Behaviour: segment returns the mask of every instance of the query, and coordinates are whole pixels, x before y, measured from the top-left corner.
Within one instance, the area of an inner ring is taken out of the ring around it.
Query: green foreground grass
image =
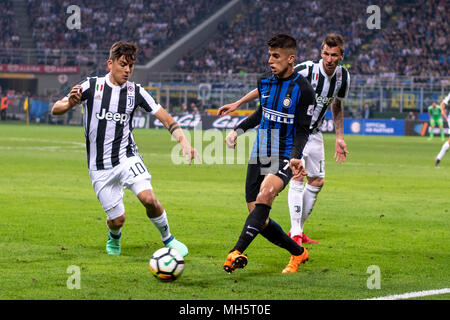
[[[126,191],[125,200],[127,219],[123,232],[121,256],[107,256],[104,249],[107,233],[104,214],[91,186],[86,166],[83,129],[79,127],[3,125],[0,129],[0,210],[2,222],[0,226],[0,262],[2,273],[0,280],[0,299],[216,299],[223,300],[262,299],[288,300],[297,299],[360,299],[425,290],[450,288],[450,197],[450,154],[444,158],[440,168],[434,168],[433,161],[442,144],[438,138],[432,141],[419,137],[380,137],[346,136],[350,154],[346,163],[340,166],[334,162],[334,135],[325,135],[327,181],[305,230],[309,236],[320,241],[321,245],[307,245],[311,259],[295,274],[280,274],[290,257],[287,252],[258,237],[248,249],[249,263],[246,268],[229,275],[221,269],[227,253],[237,240],[247,214],[244,193],[246,164],[217,164],[173,165],[170,152],[175,144],[165,130],[134,130],[137,143],[152,176],[152,184],[159,199],[168,213],[172,234],[188,245],[190,251],[182,278],[172,283],[159,282],[150,273],[148,263],[151,253],[162,246],[158,232],[148,220],[141,205],[131,192]],[[290,224],[286,190],[275,200],[271,215],[287,232]],[[66,283],[69,276],[67,269],[71,264],[81,268],[81,289],[69,290]],[[370,290],[367,286],[370,266],[379,266],[382,288]],[[424,297],[424,299],[450,299],[448,295]],[[211,142],[205,141],[204,148]]]

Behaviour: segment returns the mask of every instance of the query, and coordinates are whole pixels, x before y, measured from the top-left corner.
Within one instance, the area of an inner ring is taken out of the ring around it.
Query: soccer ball
[[[175,280],[180,277],[184,269],[184,260],[182,256],[179,252],[174,249],[168,248],[161,248],[154,252],[149,262],[150,269],[153,275],[158,279],[164,281],[171,281]]]

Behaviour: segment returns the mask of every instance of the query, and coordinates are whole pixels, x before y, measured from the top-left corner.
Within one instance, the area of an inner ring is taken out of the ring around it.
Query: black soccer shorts
[[[289,182],[293,175],[291,170],[289,166],[289,159],[283,158],[279,158],[278,161],[273,162],[273,161],[268,164],[262,164],[256,159],[250,159],[248,164],[246,180],[245,193],[245,197],[247,203],[256,201],[257,196],[260,190],[260,187],[266,175],[273,174],[281,178],[284,184],[283,189],[287,186]]]

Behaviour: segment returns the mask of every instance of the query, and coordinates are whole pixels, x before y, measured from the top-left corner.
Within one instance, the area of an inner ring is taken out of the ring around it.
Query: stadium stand
[[[103,51],[106,56],[112,42],[120,40],[133,41],[139,43],[140,49],[139,63],[145,63],[172,42],[191,29],[226,2],[225,0],[199,0],[194,2],[186,0],[160,0],[106,1],[86,0],[70,2],[66,0],[28,0],[28,14],[30,18],[30,27],[33,31],[33,37],[39,52],[38,64],[70,65],[96,65],[97,56],[93,53]],[[66,12],[66,8],[70,5],[78,5],[81,10],[81,28],[77,30],[70,30],[65,27],[61,27],[61,21],[65,22],[69,16]],[[77,55],[68,55],[60,50],[83,50]]]
[[[61,84],[57,78],[38,71],[34,77],[16,82],[17,75],[0,79],[0,85],[12,100],[9,109],[11,115],[23,113],[22,98],[38,94],[43,101],[50,102],[66,93],[70,86],[86,76],[104,74],[108,50],[113,41],[122,40],[137,42],[141,50],[138,63],[133,76],[136,81],[151,88],[152,92],[171,110],[181,109],[181,105],[195,103],[201,112],[233,101],[255,86],[260,73],[267,71],[267,57],[266,40],[276,33],[290,33],[298,39],[298,62],[320,58],[320,43],[326,34],[332,32],[342,33],[347,43],[344,64],[348,67],[352,76],[352,85],[346,104],[346,116],[361,117],[364,103],[370,104],[371,117],[402,118],[408,111],[423,112],[432,101],[439,101],[450,86],[449,70],[448,37],[449,24],[446,18],[450,3],[444,0],[382,0],[377,3],[381,10],[381,29],[369,29],[367,25],[369,1],[295,0],[243,0],[231,10],[226,10],[231,1],[221,0],[108,0],[104,1],[84,0],[2,0],[0,4],[0,25],[2,29],[0,40],[0,62],[6,73],[14,73],[19,67],[11,64],[20,64],[26,67],[47,66],[78,66],[79,73],[69,73],[67,83]],[[81,28],[72,30],[65,25],[70,15],[66,9],[71,5],[77,5],[81,10]],[[159,63],[157,58],[153,61],[166,70],[151,70],[149,62],[163,51],[169,62]],[[178,43],[197,43],[175,51],[177,55],[165,50],[183,37]],[[217,19],[213,29],[205,27],[213,14]],[[197,33],[192,32],[196,26],[204,37],[200,41]],[[191,47],[195,48],[178,60],[179,56]]]
[[[17,23],[14,18],[14,14],[12,2],[9,0],[5,0],[0,2],[0,12],[2,13],[0,16],[0,26],[1,30],[0,35],[0,48],[3,48],[7,54],[1,55],[0,58],[0,63],[5,64],[19,62],[14,59],[13,49],[21,47],[20,37],[17,30]]]
[[[243,72],[266,72],[266,52],[265,41],[275,33],[284,32],[291,34],[299,40],[298,61],[317,59],[320,55],[319,50],[321,42],[326,33],[333,32],[341,33],[347,42],[345,63],[350,64],[352,74],[380,75],[384,73],[400,75],[416,75],[429,76],[430,72],[435,76],[447,76],[449,61],[447,32],[449,27],[445,14],[450,10],[450,3],[445,1],[438,2],[427,0],[410,2],[389,0],[382,2],[382,31],[368,29],[366,23],[366,9],[369,3],[344,0],[338,2],[330,0],[314,1],[303,1],[287,0],[283,1],[260,0],[247,3],[244,10],[230,24],[222,24],[216,37],[210,41],[198,52],[192,52],[183,57],[174,69],[179,72],[214,72],[218,73]],[[427,21],[427,27],[423,26],[423,21]],[[280,20],[272,17],[285,17]]]
[[[450,2],[446,1],[419,0],[412,2],[396,1],[385,8],[387,14],[391,14],[391,18],[383,28],[383,32],[378,33],[371,42],[362,44],[360,52],[353,62],[355,73],[364,74],[374,74],[393,73],[404,75],[426,76],[431,77],[448,76],[450,59],[448,37],[449,23],[446,17],[450,9]]]
[[[385,0],[380,3],[382,20],[381,30],[371,30],[366,26],[368,2],[320,0],[295,1],[256,0],[243,2],[241,12],[232,20],[220,24],[215,36],[202,46],[187,54],[169,71],[224,74],[229,73],[260,73],[266,70],[266,56],[265,41],[275,33],[283,32],[291,34],[299,40],[299,61],[319,58],[320,41],[327,32],[340,32],[347,42],[345,63],[351,66],[351,74],[380,75],[397,75],[433,77],[447,76],[449,72],[448,36],[449,24],[445,14],[450,10],[449,1],[419,0],[415,1]],[[119,39],[136,41],[140,47],[139,64],[144,64],[211,15],[228,1],[222,0],[200,0],[195,2],[184,0],[158,0],[106,1],[84,0],[71,1],[63,0],[26,0],[29,25],[37,53],[36,64],[95,66],[106,57],[111,42]],[[22,47],[11,0],[0,2],[2,33],[0,37],[2,63],[24,63],[14,49]],[[68,17],[67,7],[74,4],[81,8],[81,30],[70,30],[64,25]]]

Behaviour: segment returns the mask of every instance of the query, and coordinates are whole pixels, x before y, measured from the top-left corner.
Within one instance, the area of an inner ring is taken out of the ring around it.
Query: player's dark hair
[[[336,46],[340,48],[341,54],[344,54],[345,48],[345,43],[343,38],[340,34],[334,33],[329,33],[331,34],[327,34],[321,45],[321,51],[325,45],[325,44],[329,47],[331,48],[336,47]]]
[[[109,59],[114,61],[118,59],[122,56],[126,56],[125,57],[128,62],[132,62],[136,61],[138,49],[136,44],[131,42],[127,42],[119,41],[120,42],[115,42],[110,49],[110,52]]]
[[[297,45],[296,40],[291,36],[284,34],[278,34],[267,41],[267,45],[272,48],[286,48],[291,49],[295,52]]]

